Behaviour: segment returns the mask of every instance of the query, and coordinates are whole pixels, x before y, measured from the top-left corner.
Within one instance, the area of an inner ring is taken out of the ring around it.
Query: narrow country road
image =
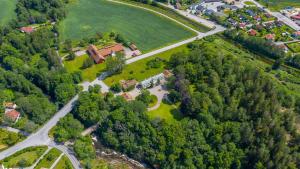
[[[76,158],[72,151],[69,150],[66,146],[55,143],[48,135],[49,131],[56,125],[60,118],[64,117],[71,111],[79,96],[76,95],[61,109],[42,127],[35,133],[31,134],[28,138],[21,142],[1,152],[0,153],[0,160],[12,155],[18,151],[28,147],[35,146],[44,145],[51,146],[57,148],[67,155],[75,169],[81,169],[80,162]],[[215,29],[205,33],[202,33],[193,29],[186,25],[176,20],[158,12],[153,10],[133,5],[117,1],[109,0],[110,1],[127,5],[129,5],[144,9],[158,14],[167,18],[197,33],[197,36],[171,45],[139,56],[133,58],[126,61],[126,64],[130,64],[135,62],[152,56],[169,50],[180,46],[194,41],[198,39],[218,33],[227,30],[223,27],[215,24]],[[105,72],[89,84],[88,82],[82,84],[84,89],[87,90],[89,86],[94,86],[92,85],[99,84],[102,88],[102,92],[106,92],[109,91],[109,87],[102,81],[107,75]]]

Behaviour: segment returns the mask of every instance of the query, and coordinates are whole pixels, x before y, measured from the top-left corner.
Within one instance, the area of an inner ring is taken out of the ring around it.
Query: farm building
[[[104,62],[106,58],[106,57],[110,56],[114,56],[116,54],[114,53],[123,52],[124,50],[124,48],[122,44],[115,44],[103,48],[99,50],[98,50],[96,46],[92,45],[89,46],[87,51],[88,51],[89,54],[95,62],[96,63],[98,64]]]

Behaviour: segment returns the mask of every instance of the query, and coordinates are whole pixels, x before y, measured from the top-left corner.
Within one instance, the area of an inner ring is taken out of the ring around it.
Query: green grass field
[[[296,53],[300,53],[300,43],[296,42],[297,43],[291,43],[287,44],[288,47],[291,51],[292,49],[292,52]]]
[[[61,40],[70,39],[81,39],[85,37],[93,36],[97,32],[109,32],[113,31],[122,34],[127,40],[136,44],[138,48],[144,52],[144,53],[191,37],[197,34],[190,31],[178,24],[166,18],[142,9],[129,6],[101,0],[78,0],[77,2],[70,5],[67,18],[60,23]]]
[[[39,162],[35,168],[35,169],[50,168],[52,165],[60,155],[61,153],[58,149],[54,148],[52,148],[44,157],[40,162],[39,160]]]
[[[69,159],[64,155],[57,164],[54,168],[55,169],[73,169],[73,167]]]
[[[35,161],[46,151],[47,147],[45,146],[40,146],[38,147],[30,147],[22,150],[7,158],[2,161],[0,161],[1,164],[2,162],[4,166],[9,168],[13,168],[20,167],[21,163],[23,166],[24,167],[28,167],[34,164]]]
[[[178,47],[170,50],[142,60],[133,63],[126,66],[122,72],[122,73],[106,78],[104,81],[108,86],[110,86],[115,83],[119,83],[120,80],[136,79],[137,81],[141,81],[160,73],[164,71],[164,65],[159,68],[151,68],[147,70],[147,66],[146,64],[147,62],[156,58],[160,58],[165,60],[169,60],[169,59],[174,53],[181,52],[183,51],[188,52],[187,46],[185,45]]]
[[[259,0],[258,2],[266,6],[268,6],[268,8],[275,11],[278,11],[286,7],[291,6],[296,7],[300,7],[300,1],[298,0],[267,0],[267,1],[265,0]],[[267,4],[268,1],[268,5]]]
[[[152,119],[153,119],[157,118],[162,119],[169,123],[176,122],[176,121],[181,119],[182,118],[182,114],[178,111],[177,107],[174,105],[167,104],[162,102],[159,108],[155,110],[147,112],[148,116]]]
[[[78,71],[80,71],[82,74],[83,80],[86,81],[91,81],[95,80],[96,77],[100,75],[99,74],[105,70],[105,63],[101,64],[96,64],[89,68],[85,69],[81,69],[82,66],[85,60],[86,59],[90,56],[87,55],[83,55],[83,56],[76,57],[74,60],[70,61],[64,61],[64,65],[68,72],[71,73]]]
[[[6,24],[8,22],[15,17],[15,12],[14,10],[16,6],[17,0],[0,0],[0,25]]]

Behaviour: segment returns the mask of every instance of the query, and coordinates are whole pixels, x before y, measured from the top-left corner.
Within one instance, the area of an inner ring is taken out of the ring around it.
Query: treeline
[[[58,33],[56,25],[47,25],[39,28],[34,32],[29,34],[25,34],[10,26],[0,28],[0,101],[1,105],[0,114],[3,115],[4,110],[2,106],[4,102],[16,102],[21,113],[22,119],[16,124],[12,124],[16,127],[24,129],[30,132],[39,125],[45,122],[55,113],[57,109],[63,105],[78,92],[79,88],[75,85],[81,81],[81,74],[77,72],[70,74],[64,69],[61,63],[61,59],[56,50],[59,46]],[[45,16],[47,20],[52,20],[52,14],[59,11],[64,5],[64,1],[57,0],[53,1],[27,0],[19,0],[17,6],[18,19],[16,22],[21,25],[32,23],[28,20],[34,19],[38,16]],[[24,13],[26,11],[30,13],[27,15],[22,15],[23,20],[19,18],[20,13]],[[33,23],[39,23],[35,21]]]
[[[295,98],[280,91],[274,84],[278,82],[267,78],[264,73],[259,71],[254,67],[237,59],[233,56],[223,56],[215,52],[216,48],[200,42],[189,46],[193,48],[189,54],[179,53],[172,56],[168,66],[172,68],[175,76],[169,80],[169,101],[180,105],[179,108],[184,118],[178,122],[168,123],[158,119],[150,120],[146,113],[146,104],[141,101],[133,101],[127,102],[121,97],[115,97],[110,93],[104,96],[99,95],[97,90],[90,89],[90,91],[81,94],[73,112],[74,116],[86,126],[94,125],[98,122],[100,126],[97,133],[102,143],[127,155],[139,161],[144,162],[155,168],[253,168],[257,169],[270,168],[283,168],[295,169],[300,167],[299,144],[300,137],[295,127],[295,110],[300,110],[294,108],[300,105],[296,105]]]
[[[247,35],[247,33],[241,31],[233,30],[226,30],[224,33],[225,36],[233,40],[238,42],[244,46],[245,47],[253,51],[255,51],[276,60],[276,59],[280,59],[285,57],[285,54],[283,50],[278,47],[270,41],[264,39],[260,37],[256,37]]]
[[[16,8],[17,18],[16,22],[13,23],[17,25],[18,26],[24,26],[30,24],[40,23],[44,23],[50,20],[51,21],[57,21],[62,19],[66,16],[65,3],[69,3],[69,0],[18,0]]]

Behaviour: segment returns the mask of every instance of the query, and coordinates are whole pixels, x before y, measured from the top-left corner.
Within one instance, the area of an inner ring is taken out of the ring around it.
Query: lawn
[[[89,68],[83,69],[81,69],[82,66],[84,62],[89,56],[88,55],[85,55],[77,57],[74,60],[70,61],[64,61],[64,65],[68,72],[71,73],[78,71],[80,71],[82,74],[83,80],[86,81],[91,81],[95,80],[96,77],[100,75],[99,74],[105,70],[105,64],[96,64]]]
[[[156,119],[157,118],[162,119],[169,123],[171,123],[181,119],[182,118],[182,114],[178,111],[177,106],[168,104],[162,102],[159,108],[155,110],[147,112],[148,116],[152,119]]]
[[[245,1],[244,4],[247,5],[251,5],[249,6],[255,5],[253,2],[249,1]]]
[[[291,50],[292,50],[292,52],[296,53],[300,53],[300,43],[298,42],[294,43],[291,43],[287,44],[288,48]]]
[[[39,162],[35,168],[35,169],[50,168],[52,165],[60,155],[61,153],[58,149],[54,148],[52,148],[44,157],[40,162],[39,160]]]
[[[151,68],[147,69],[147,62],[156,58],[160,58],[168,61],[171,56],[176,53],[181,52],[188,52],[188,49],[186,45],[184,45],[167,51],[139,61],[133,63],[126,66],[122,72],[122,73],[106,78],[104,81],[108,86],[110,86],[115,83],[119,83],[120,80],[136,79],[137,81],[141,81],[160,73],[164,71],[164,66],[162,66],[158,68]]]
[[[17,0],[0,0],[0,25],[3,25],[7,23],[12,19],[15,17],[15,12],[14,10],[16,6]]]
[[[1,164],[2,162],[4,166],[9,168],[24,167],[28,167],[34,164],[42,154],[46,151],[47,147],[45,146],[40,146],[38,147],[30,147],[17,152],[13,155],[7,158],[6,158],[2,161],[0,161]]]
[[[300,1],[298,0],[267,0],[269,1],[263,0],[259,0],[258,2],[266,6],[270,9],[274,11],[278,11],[286,7],[291,6],[296,7],[300,7]],[[267,4],[268,1],[268,5]]]
[[[73,169],[72,163],[70,161],[67,157],[67,156],[64,155],[57,164],[54,168],[55,169]]]
[[[76,40],[92,36],[97,32],[101,32],[103,33],[112,31],[122,34],[127,41],[135,43],[139,49],[145,53],[149,51],[163,47],[182,40],[187,39],[196,35],[197,34],[166,18],[145,10],[138,8],[106,1],[102,0],[79,0],[69,5],[67,18],[62,21],[59,27],[62,40],[71,39]]]
[[[10,132],[4,129],[0,129],[0,152],[7,148],[8,147],[13,145],[22,140],[22,136],[16,133]]]

